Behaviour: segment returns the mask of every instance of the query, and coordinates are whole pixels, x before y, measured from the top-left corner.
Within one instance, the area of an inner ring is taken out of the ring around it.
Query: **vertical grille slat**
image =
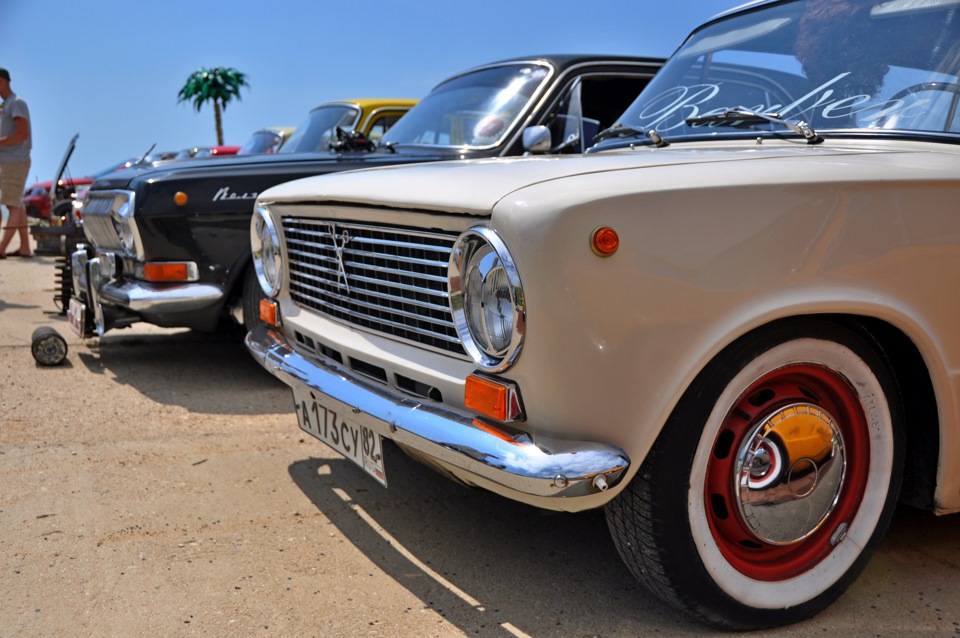
[[[289,268],[291,296],[297,304],[338,320],[364,329],[458,355],[465,354],[456,331],[448,304],[447,265],[457,234],[430,233],[412,229],[365,225],[285,216],[282,220]]]

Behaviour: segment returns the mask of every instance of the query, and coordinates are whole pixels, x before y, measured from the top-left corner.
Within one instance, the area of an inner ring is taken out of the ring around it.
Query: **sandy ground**
[[[628,637],[654,635],[710,635],[714,633],[677,616],[637,587],[617,556],[600,511],[574,515],[546,513],[454,484],[387,447],[386,466],[390,486],[387,490],[297,428],[288,390],[256,365],[239,343],[228,338],[140,326],[81,343],[53,304],[54,258],[0,260],[0,552],[0,638],[67,636],[435,636]],[[960,519],[902,509],[869,569],[840,601],[816,618],[789,628],[750,636],[960,636]],[[41,325],[54,326],[70,343],[67,361],[58,367],[38,367],[30,355],[30,335]]]

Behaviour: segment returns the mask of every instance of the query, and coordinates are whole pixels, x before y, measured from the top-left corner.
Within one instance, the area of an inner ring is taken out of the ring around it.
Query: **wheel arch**
[[[935,489],[938,482],[938,470],[942,441],[939,405],[929,369],[918,347],[904,332],[888,322],[876,318],[857,316],[839,316],[838,318],[858,323],[866,329],[880,346],[890,363],[892,372],[900,388],[905,416],[906,449],[900,497],[901,502],[918,508],[935,509]]]

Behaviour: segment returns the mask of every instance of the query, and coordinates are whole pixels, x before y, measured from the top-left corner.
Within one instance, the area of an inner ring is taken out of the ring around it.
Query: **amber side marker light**
[[[188,200],[187,194],[181,191],[174,194],[174,199],[175,203],[180,206],[185,206]]]
[[[259,309],[260,319],[264,322],[273,327],[278,327],[278,319],[279,315],[277,303],[268,299],[260,299]]]
[[[619,237],[616,231],[609,227],[603,226],[594,230],[591,236],[591,247],[594,253],[602,257],[607,257],[613,255],[619,249]]]
[[[518,392],[513,384],[475,375],[471,375],[466,378],[464,392],[464,403],[467,408],[502,422],[512,422],[523,418],[523,413]]]
[[[178,282],[190,280],[189,269],[187,263],[148,263],[143,265],[143,279],[152,282]]]

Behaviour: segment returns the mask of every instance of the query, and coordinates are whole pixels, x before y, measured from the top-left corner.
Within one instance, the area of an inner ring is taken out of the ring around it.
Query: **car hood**
[[[383,164],[453,159],[457,157],[456,149],[438,148],[405,148],[394,154],[384,149],[373,152],[339,152],[292,153],[233,155],[199,158],[166,160],[135,165],[103,176],[96,180],[95,189],[104,190],[130,188],[143,180],[205,179],[211,176],[221,176],[225,177],[254,174],[264,171],[283,171],[285,166],[317,166],[316,173],[327,173],[333,168],[354,164],[362,166],[377,166]]]
[[[269,189],[260,194],[260,203],[336,202],[489,216],[497,202],[516,191],[536,185],[580,176],[606,174],[616,178],[591,182],[585,197],[597,198],[596,188],[603,184],[622,193],[690,188],[705,185],[785,184],[848,179],[878,179],[888,170],[901,177],[914,173],[919,180],[924,172],[940,166],[944,171],[955,170],[956,155],[930,153],[930,146],[917,142],[915,151],[905,150],[902,141],[895,147],[879,144],[834,146],[730,144],[703,144],[676,145],[659,149],[648,147],[581,155],[469,160],[425,164],[417,166],[391,166],[295,180]],[[891,162],[889,155],[898,155],[897,161]]]

